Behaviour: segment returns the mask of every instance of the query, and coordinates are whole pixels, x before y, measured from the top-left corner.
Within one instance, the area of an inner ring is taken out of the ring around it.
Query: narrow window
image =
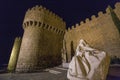
[[[52,26],[50,26],[50,29],[52,29]]]
[[[37,24],[37,21],[34,21],[34,26],[38,25]]]
[[[26,27],[26,23],[24,23],[24,27]]]
[[[43,27],[44,29],[45,25],[43,22]]]
[[[30,21],[30,25],[34,24],[33,23],[33,21]]]
[[[47,24],[46,29],[48,29],[49,25],[48,26]]]
[[[59,29],[56,29],[56,33],[58,30]]]
[[[55,29],[56,28],[53,28],[53,32]]]
[[[39,22],[39,28],[41,26],[41,22]]]
[[[29,26],[29,22],[27,22],[27,26]]]

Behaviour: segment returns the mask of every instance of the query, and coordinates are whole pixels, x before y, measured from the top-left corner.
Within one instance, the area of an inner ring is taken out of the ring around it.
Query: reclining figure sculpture
[[[97,49],[92,48],[82,39],[81,39],[78,46],[77,46],[76,50],[76,54],[72,59],[69,65],[68,71],[67,74],[67,78],[70,80],[106,80],[106,78],[108,71],[110,61],[110,57],[108,56],[106,52],[97,50]]]

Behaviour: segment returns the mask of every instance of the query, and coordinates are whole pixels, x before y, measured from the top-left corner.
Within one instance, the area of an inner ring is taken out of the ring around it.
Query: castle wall
[[[8,65],[7,69],[9,69],[7,70],[11,72],[15,71],[16,66],[19,54],[20,47],[21,43],[21,38],[20,37],[16,37],[14,43],[11,54]]]
[[[114,11],[120,20],[120,2],[119,2],[115,4],[115,8]]]
[[[32,69],[36,68],[37,64],[37,59],[39,51],[39,44],[41,41],[40,42],[41,38],[40,36],[41,34],[41,30],[40,30],[37,28],[35,28],[31,26],[27,27],[27,29],[25,29],[23,37],[21,46],[18,60],[17,64],[17,68],[16,71],[20,71],[19,70],[21,71],[25,69],[30,69],[28,68]]]
[[[25,18],[23,23],[24,33],[20,50],[20,54],[18,59],[16,71],[23,72],[33,71],[43,69],[41,68],[45,68],[53,66],[58,65],[62,62],[61,56],[62,42],[63,38],[65,31],[64,33],[65,27],[65,22],[63,22],[59,17],[55,17],[58,16],[52,13],[51,14],[49,13],[48,15],[48,10],[44,9],[46,8],[36,6],[26,12]]]
[[[69,61],[70,61],[72,56],[70,55],[72,54],[71,51],[72,50],[71,47],[71,42],[73,42],[74,53],[76,48],[76,47],[79,42],[80,39],[84,39],[88,44],[94,48],[101,50],[103,50],[110,54],[111,55],[115,55],[120,57],[120,45],[119,45],[120,43],[119,38],[120,40],[119,32],[111,16],[111,14],[109,8],[107,8],[106,11],[106,13],[100,12],[98,13],[98,17],[92,16],[91,19],[86,18],[85,22],[81,21],[79,26],[79,24],[77,24],[74,26],[72,26],[72,29],[68,29],[65,34],[65,37],[64,38],[66,42],[67,52]]]
[[[25,17],[24,22],[31,21],[38,21],[42,23],[40,24],[49,25],[59,29],[63,30],[67,29],[66,28],[65,29],[66,25],[62,18],[61,18],[57,15],[51,11],[50,11],[47,9],[41,6],[36,6],[30,9],[28,9],[28,11],[26,13]]]
[[[69,61],[71,61],[71,59],[75,54],[76,51],[75,50],[80,39],[84,39],[90,46],[97,49],[102,50],[108,53],[112,56],[116,56],[120,57],[120,33],[119,35],[120,29],[120,20],[119,22],[120,16],[120,3],[118,3],[115,5],[115,9],[113,11],[109,11],[111,10],[109,7],[107,8],[105,13],[101,12],[102,11],[98,12],[98,17],[97,17],[94,15],[91,16],[91,19],[87,18],[86,19],[85,21],[81,21],[80,24],[77,24],[70,29],[69,27],[65,32],[65,28],[66,24],[65,23],[59,16],[52,12],[41,6],[36,6],[28,10],[26,13],[23,23],[24,34],[22,40],[21,47],[19,46],[20,47],[20,53],[18,53],[19,51],[14,51],[17,53],[16,56],[18,55],[19,54],[16,70],[16,71],[25,72],[39,70],[43,68],[52,67],[50,66],[55,66],[61,63],[61,52],[63,41],[63,37],[65,42],[64,48],[66,49],[68,60]],[[12,62],[13,58],[12,56],[9,63],[12,64],[12,69],[11,67],[8,69],[12,70],[14,69],[16,65],[17,57],[15,57],[15,62]],[[18,43],[15,43],[15,45],[18,45]],[[12,52],[11,56],[13,54]]]

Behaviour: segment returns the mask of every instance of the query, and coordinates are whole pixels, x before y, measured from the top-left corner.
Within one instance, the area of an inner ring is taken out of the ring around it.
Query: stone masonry
[[[75,52],[76,47],[80,39],[83,39],[91,45],[91,46],[100,50],[103,50],[112,56],[119,56],[120,58],[120,19],[119,21],[120,17],[120,3],[116,3],[115,5],[115,9],[112,9],[109,5],[108,8],[107,7],[106,11],[104,14],[102,11],[98,12],[98,17],[97,17],[94,15],[91,16],[91,19],[86,18],[85,22],[81,21],[79,26],[79,24],[77,24],[70,29],[69,27],[68,30],[67,29],[64,37],[64,41],[66,42],[66,50],[68,58],[68,61],[70,61],[73,56],[73,52]]]
[[[20,47],[22,39],[20,37],[16,37],[14,43],[11,54],[10,58],[7,69],[8,69],[9,72],[11,72],[15,71],[18,58],[19,54]]]
[[[30,9],[26,12],[25,17],[23,23],[24,34],[23,35],[21,45],[19,45],[20,48],[18,58],[16,64],[14,68],[16,68],[16,71],[21,72],[26,72],[39,70],[44,68],[51,67],[58,65],[62,63],[62,56],[64,56],[64,57],[67,62],[71,61],[71,58],[74,56],[76,47],[80,39],[83,39],[92,47],[106,52],[112,56],[116,56],[120,57],[120,2],[119,2],[115,4],[115,9],[112,9],[109,5],[109,8],[108,6],[105,13],[101,12],[103,11],[98,12],[98,17],[97,17],[94,15],[91,16],[91,19],[87,18],[86,18],[85,22],[83,21],[80,22],[80,24],[77,24],[71,28],[68,28],[68,30],[66,30],[66,25],[64,21],[57,15],[52,12],[41,6],[36,6]]]
[[[58,65],[62,63],[61,55],[62,43],[65,31],[66,24],[65,23],[61,18],[56,15],[45,8],[41,6],[36,6],[31,9],[28,9],[28,11],[26,13],[23,24],[24,32],[24,33],[20,50],[20,52],[17,64],[16,71],[20,72],[24,72],[40,70],[41,69]]]

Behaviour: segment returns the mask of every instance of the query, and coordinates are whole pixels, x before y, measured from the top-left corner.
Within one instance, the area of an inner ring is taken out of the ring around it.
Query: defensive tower
[[[120,57],[120,2],[119,2],[115,4],[115,9],[113,9],[109,6],[106,10],[106,11],[104,14],[102,11],[98,12],[98,17],[97,17],[94,15],[91,16],[91,19],[87,18],[86,19],[85,21],[81,21],[80,24],[77,24],[71,28],[67,28],[69,29],[65,31],[66,24],[65,23],[61,18],[54,13],[41,6],[36,6],[32,8],[27,11],[24,19],[23,24],[24,33],[21,41],[21,38],[16,38],[14,44],[10,59],[8,66],[8,70],[13,71],[16,69],[16,71],[23,72],[34,71],[49,67],[55,66],[62,63],[61,55],[61,51],[62,51],[64,60],[67,62],[71,61],[72,56],[74,56],[76,47],[79,42],[80,39],[84,39],[90,46],[95,48],[98,49],[103,50],[112,56],[115,56]],[[16,65],[17,63],[17,67]]]
[[[9,70],[7,71],[14,72],[15,70],[18,58],[20,47],[22,39],[20,37],[16,37],[14,42],[11,54],[8,65],[7,69]]]
[[[23,72],[39,70],[43,68],[54,66],[60,64],[61,64],[61,55],[62,43],[65,31],[66,24],[65,23],[61,18],[45,8],[41,6],[35,6],[27,11],[24,19],[23,24],[24,33],[20,50],[20,52],[17,64],[16,71]]]

